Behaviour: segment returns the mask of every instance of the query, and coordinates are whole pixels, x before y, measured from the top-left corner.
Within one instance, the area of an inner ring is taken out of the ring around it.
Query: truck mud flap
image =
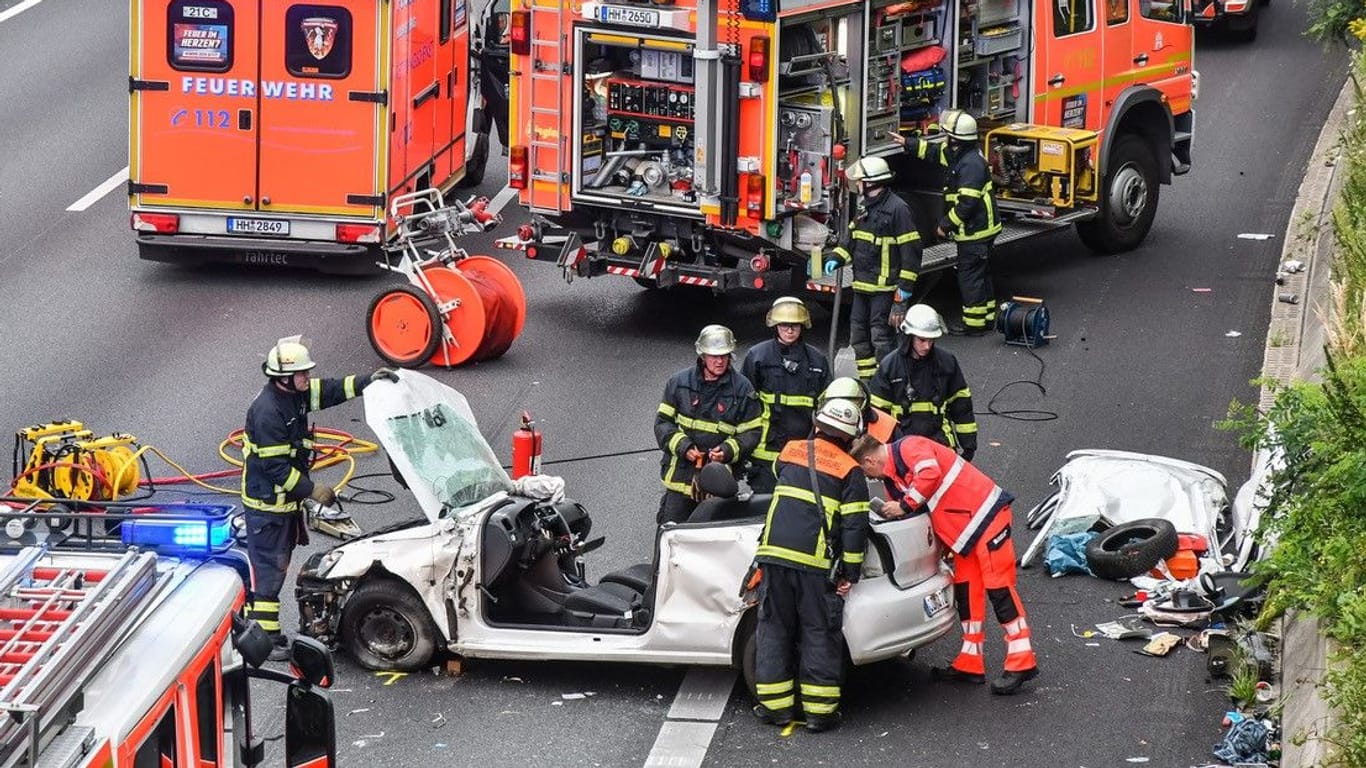
[[[353,275],[374,275],[382,271],[377,264],[383,257],[378,246],[355,244],[269,240],[240,240],[235,238],[155,235],[139,235],[137,239],[139,257],[144,260],[197,266],[213,263],[224,263],[263,268],[301,268],[330,274]]]

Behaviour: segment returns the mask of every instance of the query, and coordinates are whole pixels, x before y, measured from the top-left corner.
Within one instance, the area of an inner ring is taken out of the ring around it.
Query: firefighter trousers
[[[1036,659],[1032,648],[1025,610],[1016,589],[1016,556],[1011,535],[1011,512],[1008,506],[1002,510],[975,547],[968,554],[954,556],[953,582],[963,636],[962,649],[951,665],[960,671],[971,674],[985,674],[983,653],[986,600],[990,600],[997,619],[1004,628],[1007,650],[1004,668],[1009,672],[1018,672],[1036,668]]]
[[[779,722],[795,717],[798,703],[808,718],[833,717],[838,710],[843,656],[842,615],[844,599],[837,595],[824,574],[814,570],[764,563],[757,626],[756,688],[759,701]]]
[[[956,273],[962,301],[962,325],[970,331],[988,331],[995,322],[996,309],[994,288],[990,271],[989,258],[994,237],[984,240],[958,243]]]
[[[290,564],[292,552],[300,537],[298,513],[273,513],[249,510],[245,514],[248,556],[252,573],[251,599],[246,606],[246,618],[256,620],[264,630],[279,642],[283,641],[280,619],[280,596]]]
[[[776,479],[771,461],[756,459],[752,463],[747,479],[751,492],[757,494],[770,494],[776,489]]]
[[[671,490],[664,490],[657,515],[657,525],[661,526],[668,522],[679,523],[686,523],[697,504],[690,496]]]
[[[855,291],[850,316],[850,340],[855,356],[858,377],[865,381],[871,379],[877,369],[878,361],[892,351],[895,345],[895,335],[888,321],[894,300],[894,292],[867,293]]]

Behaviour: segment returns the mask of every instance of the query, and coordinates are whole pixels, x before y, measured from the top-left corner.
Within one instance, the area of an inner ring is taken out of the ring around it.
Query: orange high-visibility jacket
[[[952,449],[921,436],[910,436],[890,444],[884,484],[893,498],[905,500],[907,509],[923,508],[929,514],[932,528],[943,543],[956,553],[964,554],[972,550],[1003,508],[1014,499],[986,475],[961,457]]]

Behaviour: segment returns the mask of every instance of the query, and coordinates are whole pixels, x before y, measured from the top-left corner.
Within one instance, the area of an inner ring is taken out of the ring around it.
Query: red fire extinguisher
[[[533,474],[539,474],[541,466],[542,444],[542,433],[534,428],[534,423],[531,419],[529,412],[523,411],[521,419],[521,427],[513,434],[512,461],[512,475],[513,479]]]

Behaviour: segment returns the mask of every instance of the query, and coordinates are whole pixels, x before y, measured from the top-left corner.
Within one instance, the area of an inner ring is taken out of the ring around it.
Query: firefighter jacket
[[[664,454],[662,461],[662,482],[666,489],[685,494],[691,494],[691,483],[698,468],[684,457],[689,449],[695,447],[705,454],[717,446],[724,448],[726,464],[735,465],[747,458],[758,443],[762,423],[759,402],[748,379],[730,368],[716,381],[705,381],[700,359],[697,364],[674,375],[667,383],[657,412],[654,429],[657,442]]]
[[[860,466],[841,447],[822,437],[815,437],[816,478],[819,486],[820,509],[818,513],[808,462],[809,440],[794,440],[785,445],[776,462],[777,483],[755,558],[759,561],[827,573],[831,567],[825,531],[830,530],[834,555],[843,559],[842,579],[857,582],[861,571],[868,534],[868,491],[866,478]]]
[[[369,377],[352,375],[343,378],[311,379],[309,391],[304,393],[282,392],[272,381],[266,384],[249,406],[243,437],[244,466],[241,483],[241,495],[244,506],[254,510],[285,514],[298,510],[298,502],[312,494],[314,483],[308,476],[314,445],[306,414],[339,404],[360,394],[369,383]]]
[[[890,189],[886,188],[873,199],[861,198],[857,212],[843,241],[832,251],[832,257],[844,264],[853,264],[853,290],[864,293],[888,293],[899,287],[908,294],[912,291],[921,266],[922,252],[920,238],[910,207]]]
[[[761,434],[753,455],[756,460],[772,463],[788,440],[803,438],[810,434],[816,397],[831,381],[830,368],[826,356],[816,348],[799,340],[792,345],[783,345],[776,339],[770,339],[751,348],[743,360],[741,372],[755,388],[762,410]]]
[[[961,451],[966,459],[972,460],[977,448],[977,430],[970,391],[955,356],[935,346],[926,358],[914,359],[908,341],[881,361],[868,387],[873,405],[888,411],[898,420],[902,436],[921,435]]]
[[[918,138],[914,144],[908,143],[906,148],[920,159],[936,162],[946,169],[944,192],[946,210],[938,225],[956,241],[967,242],[989,239],[996,236],[1002,228],[997,210],[989,168],[981,152],[974,143],[962,143],[958,149],[949,147],[949,142],[934,144]]]
[[[931,526],[938,538],[956,554],[964,555],[974,548],[1002,510],[1014,499],[986,475],[951,449],[922,437],[912,436],[894,442],[889,448],[884,480],[890,498],[899,499],[908,510],[929,513]]]

